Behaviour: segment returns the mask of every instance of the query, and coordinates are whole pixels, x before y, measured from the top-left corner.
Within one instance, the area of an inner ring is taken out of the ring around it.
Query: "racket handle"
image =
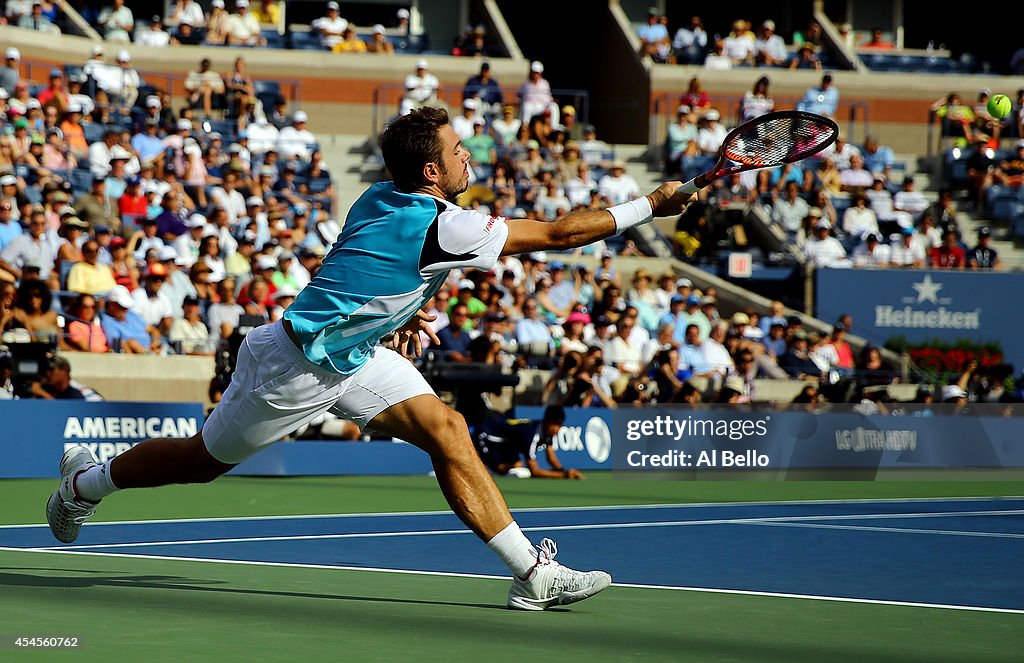
[[[698,192],[702,187],[696,183],[698,178],[695,178],[683,184],[682,184],[679,190],[686,194],[693,194]]]

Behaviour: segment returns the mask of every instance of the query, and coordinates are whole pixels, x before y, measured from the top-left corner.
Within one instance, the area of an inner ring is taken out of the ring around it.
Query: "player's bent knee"
[[[234,467],[234,465],[224,463],[213,457],[207,449],[201,433],[198,433],[184,442],[189,456],[188,460],[191,468],[191,483],[209,483],[222,475]]]

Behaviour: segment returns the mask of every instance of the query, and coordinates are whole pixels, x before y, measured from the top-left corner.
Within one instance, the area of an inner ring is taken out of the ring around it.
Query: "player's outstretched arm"
[[[609,236],[620,233],[631,227],[650,222],[653,218],[680,214],[690,202],[696,199],[695,195],[685,194],[680,190],[681,182],[674,181],[663,184],[650,194],[624,204],[600,211],[583,210],[571,212],[555,222],[544,222],[529,220],[508,220],[507,225],[509,233],[501,255],[512,255],[541,250],[565,250],[586,245]]]

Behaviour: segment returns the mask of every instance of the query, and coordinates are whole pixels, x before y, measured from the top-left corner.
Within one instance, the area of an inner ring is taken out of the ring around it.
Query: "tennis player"
[[[690,200],[677,182],[665,183],[649,195],[602,211],[576,211],[552,223],[491,217],[451,203],[468,185],[470,155],[452,129],[446,111],[426,107],[392,122],[381,137],[382,156],[394,180],[374,184],[353,204],[342,233],[313,280],[301,291],[281,321],[256,328],[244,337],[232,382],[199,434],[189,439],[151,439],[100,465],[86,447],[72,447],[60,460],[61,481],[45,508],[52,532],[60,542],[72,542],[101,499],[118,490],[212,481],[255,453],[327,411],[361,425],[415,444],[430,455],[439,485],[454,513],[502,559],[514,576],[507,603],[510,608],[535,611],[583,600],[610,586],[611,576],[602,571],[578,572],[553,561],[558,548],[547,538],[536,548],[513,519],[502,496],[475,450],[464,419],[441,402],[408,358],[419,352],[419,330],[433,337],[421,308],[444,284],[451,268],[490,270],[499,256],[582,246],[660,217],[680,213]]]

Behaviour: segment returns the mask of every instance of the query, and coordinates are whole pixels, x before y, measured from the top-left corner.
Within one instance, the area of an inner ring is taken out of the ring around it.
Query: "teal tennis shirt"
[[[492,269],[509,236],[504,217],[491,217],[427,195],[402,193],[389,181],[372,185],[352,206],[340,236],[327,255],[320,270],[284,313],[305,353],[312,362],[343,375],[354,373],[367,361],[378,341],[406,323],[443,285],[451,268]]]

